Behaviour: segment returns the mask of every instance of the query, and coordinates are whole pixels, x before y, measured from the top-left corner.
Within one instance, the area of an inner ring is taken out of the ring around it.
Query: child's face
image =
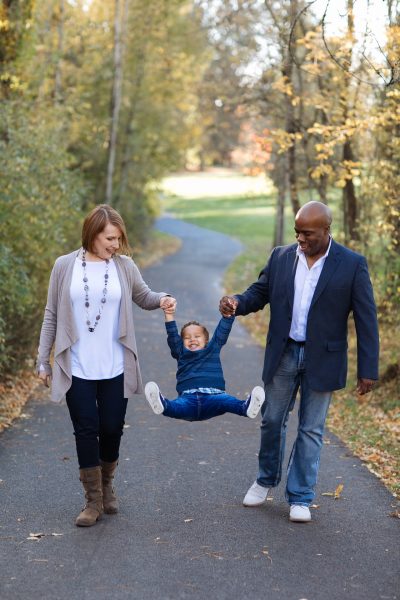
[[[185,328],[182,336],[184,347],[192,351],[196,351],[201,349],[205,347],[207,343],[206,337],[203,330],[202,326],[191,325]]]

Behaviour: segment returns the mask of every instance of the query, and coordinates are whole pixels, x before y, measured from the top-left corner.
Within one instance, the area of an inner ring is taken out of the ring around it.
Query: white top
[[[70,293],[74,318],[79,338],[77,342],[71,346],[71,359],[72,375],[84,379],[90,380],[111,379],[123,373],[123,347],[118,341],[121,294],[121,287],[116,267],[112,258],[109,263],[106,302],[103,307],[100,320],[93,333],[88,330],[84,288],[82,259],[76,258],[73,270]],[[89,300],[89,317],[92,327],[98,314],[103,294],[106,265],[104,261],[98,262],[86,261],[86,270]]]
[[[290,327],[289,337],[297,341],[306,341],[306,331],[308,314],[314,293],[316,287],[325,261],[331,246],[331,238],[325,254],[321,257],[309,268],[304,254],[298,245],[296,252],[298,257],[298,262],[296,270],[294,286],[295,288],[291,328]]]

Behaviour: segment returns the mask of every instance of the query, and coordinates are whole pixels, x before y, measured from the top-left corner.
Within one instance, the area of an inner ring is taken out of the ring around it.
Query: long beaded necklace
[[[86,261],[86,250],[83,248],[82,257],[83,277],[85,297],[86,323],[89,332],[94,332],[100,320],[102,311],[104,306],[106,302],[107,288],[109,276],[108,274],[109,266],[109,259],[105,259],[106,266],[104,278],[104,282],[103,295],[101,299],[99,308],[98,313],[92,326],[89,314],[89,309],[90,305],[89,300],[89,290],[88,279],[86,269],[87,264]]]

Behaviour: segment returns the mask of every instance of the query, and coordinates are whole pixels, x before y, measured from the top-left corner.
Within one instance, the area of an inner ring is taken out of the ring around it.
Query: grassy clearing
[[[184,174],[165,179],[164,185],[164,208],[176,216],[191,223],[227,234],[239,240],[244,246],[244,252],[230,266],[225,275],[224,283],[227,294],[242,291],[255,279],[268,258],[273,234],[275,197],[271,183],[232,173],[227,170],[215,170],[210,174]],[[351,325],[349,345],[349,384],[347,388],[335,394],[328,420],[328,427],[346,442],[353,451],[364,460],[367,467],[379,477],[396,496],[400,494],[399,474],[400,464],[399,434],[400,396],[398,376],[381,384],[367,397],[357,397],[354,391],[356,358],[355,335]],[[400,353],[400,333],[381,326],[381,374],[385,373],[390,365],[395,365]],[[268,309],[245,318],[244,323],[258,342],[264,346],[268,319]],[[292,212],[288,207],[285,234],[286,243],[294,242]]]

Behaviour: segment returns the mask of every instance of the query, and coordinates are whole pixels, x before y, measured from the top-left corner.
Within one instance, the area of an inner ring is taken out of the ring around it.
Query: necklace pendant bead
[[[83,249],[82,257],[83,277],[85,298],[86,318],[86,323],[89,332],[93,333],[97,326],[101,317],[101,313],[106,302],[107,286],[109,277],[108,273],[109,263],[109,259],[105,259],[106,267],[106,271],[104,276],[104,280],[103,297],[100,301],[100,305],[98,313],[92,326],[91,322],[89,318],[89,312],[88,310],[90,305],[89,300],[89,293],[88,279],[86,271],[86,251],[87,250]]]

